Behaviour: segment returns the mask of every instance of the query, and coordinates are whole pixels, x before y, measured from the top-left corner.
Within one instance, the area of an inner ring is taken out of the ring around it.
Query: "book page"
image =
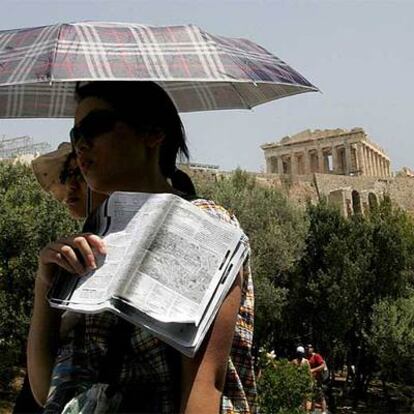
[[[101,210],[103,219],[101,232],[107,244],[107,256],[98,258],[98,269],[80,278],[78,285],[69,299],[60,302],[76,305],[76,311],[99,309],[112,298],[125,298],[131,305],[152,318],[162,322],[178,322],[198,324],[216,292],[218,285],[228,272],[232,258],[239,249],[246,248],[241,242],[243,233],[240,229],[210,216],[194,205],[173,194],[113,193]]]
[[[158,231],[157,235],[148,246],[140,266],[135,269],[133,275],[120,296],[124,297],[141,311],[162,322],[189,322],[197,324],[202,316],[206,304],[210,301],[215,289],[226,269],[232,254],[237,248],[241,248],[240,243],[242,231],[228,224],[211,217],[192,204],[174,195],[169,195],[175,200]]]
[[[105,234],[101,234],[106,243],[107,256],[97,256],[97,263],[98,269],[81,278],[70,299],[70,303],[83,304],[99,303],[107,300],[121,289],[131,275],[131,267],[135,268],[139,265],[146,251],[147,246],[155,235],[159,224],[168,211],[169,198],[143,193],[125,193],[117,192],[112,194],[107,203],[102,209],[101,214],[106,218],[101,222],[108,223]]]

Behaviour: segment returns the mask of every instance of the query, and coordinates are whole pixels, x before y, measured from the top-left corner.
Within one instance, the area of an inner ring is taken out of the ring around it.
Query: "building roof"
[[[323,129],[325,130],[317,129],[313,130],[307,129],[291,136],[286,136],[276,142],[264,144],[260,147],[264,150],[272,148],[301,144],[309,143],[312,141],[334,138],[342,139],[340,138],[354,134],[362,134],[365,141],[378,151],[386,156],[385,150],[372,141],[365,132],[363,128],[356,127],[351,129],[343,129],[339,128],[335,129]]]

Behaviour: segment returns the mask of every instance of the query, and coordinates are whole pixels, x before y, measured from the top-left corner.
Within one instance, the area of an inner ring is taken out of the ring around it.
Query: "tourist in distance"
[[[290,361],[293,365],[295,365],[299,367],[301,366],[305,366],[309,368],[309,373],[310,371],[310,365],[308,360],[305,356],[305,348],[302,346],[298,346],[296,349],[295,358]]]
[[[296,355],[294,359],[290,361],[293,365],[295,365],[299,367],[307,367],[308,372],[311,379],[313,380],[313,376],[312,376],[310,364],[308,360],[305,355],[305,348],[302,346],[298,346],[296,349]],[[309,397],[310,396],[306,396],[303,405],[307,413],[311,412],[312,406],[312,402]]]
[[[327,367],[325,362],[323,358],[320,354],[315,352],[312,344],[308,344],[306,347],[306,358],[308,359],[310,366],[312,375],[314,379],[314,397],[317,402],[321,404],[322,414],[327,414],[327,406],[325,397],[324,392],[324,383],[323,385],[324,377],[324,372],[327,372]]]
[[[256,413],[256,391],[251,351],[253,327],[253,290],[249,264],[245,263],[222,305],[201,348],[193,359],[181,355],[140,327],[121,322],[115,315],[107,312],[95,315],[86,315],[84,330],[73,334],[70,350],[84,355],[64,375],[53,367],[65,359],[66,347],[58,349],[54,332],[61,316],[44,301],[47,289],[51,284],[58,268],[80,275],[96,267],[93,249],[105,255],[105,245],[97,235],[84,233],[51,243],[41,251],[35,287],[35,303],[28,344],[28,368],[31,385],[37,400],[46,407],[45,412],[61,412],[67,401],[61,400],[58,388],[64,388],[66,383],[77,384],[79,394],[73,393],[75,403],[81,405],[84,391],[94,383],[107,382],[114,393],[106,393],[102,400],[112,411],[142,413]],[[74,126],[71,136],[81,171],[88,185],[97,192],[109,194],[116,190],[161,193],[174,193],[190,200],[194,198],[194,186],[183,186],[184,179],[189,180],[176,167],[176,154],[188,155],[182,124],[175,107],[168,95],[154,82],[91,82],[78,87],[76,92],[77,106]],[[220,207],[206,200],[191,201],[208,214],[237,226],[237,220]],[[108,377],[107,367],[114,362],[107,359],[114,337],[123,343],[122,354],[117,366]],[[115,411],[110,396],[116,396],[119,405]],[[83,256],[84,264],[76,257],[75,248]]]
[[[36,178],[43,189],[53,195],[55,199],[63,203],[68,209],[71,216],[75,219],[84,219],[88,214],[88,203],[90,206],[91,211],[98,207],[107,197],[107,195],[89,191],[76,160],[76,154],[72,149],[70,142],[64,142],[59,145],[57,150],[39,156],[32,161],[32,168]],[[88,200],[89,196],[92,199]]]

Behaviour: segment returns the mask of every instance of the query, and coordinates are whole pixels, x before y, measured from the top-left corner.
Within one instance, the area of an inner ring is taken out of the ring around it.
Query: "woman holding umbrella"
[[[105,396],[109,402],[111,395],[123,396],[117,411],[140,413],[256,413],[256,393],[251,352],[253,328],[253,289],[248,264],[244,266],[222,305],[202,347],[193,359],[182,356],[161,341],[139,327],[124,323],[111,314],[86,315],[84,330],[75,335],[71,348],[84,352],[79,364],[59,378],[59,372],[53,371],[56,353],[58,365],[65,357],[64,349],[57,350],[53,335],[60,318],[45,302],[45,294],[58,267],[80,275],[96,266],[94,252],[105,254],[104,242],[98,236],[85,233],[49,244],[41,252],[35,291],[35,304],[28,345],[28,368],[33,391],[38,401],[46,405],[46,412],[61,412],[66,401],[60,399],[57,384],[71,383],[78,385],[78,390],[72,393],[74,397],[92,383],[108,382],[114,391]],[[165,91],[153,82],[92,82],[77,88],[75,125],[71,132],[72,143],[76,151],[79,165],[88,185],[97,192],[109,194],[117,190],[158,193],[174,193],[188,199],[214,217],[237,225],[237,220],[212,202],[194,199],[194,188],[183,173],[175,168],[177,155],[188,155],[182,124],[174,105]],[[116,335],[118,339],[116,367],[108,358]],[[47,399],[52,376],[52,388]]]

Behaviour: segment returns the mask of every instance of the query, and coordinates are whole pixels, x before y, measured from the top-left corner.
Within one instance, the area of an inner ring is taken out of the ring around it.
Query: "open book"
[[[97,234],[106,239],[107,255],[97,257],[97,269],[81,277],[65,274],[60,275],[49,293],[49,302],[53,307],[85,313],[93,313],[109,310],[131,322],[147,328],[155,335],[187,356],[194,356],[210,326],[220,306],[233,283],[248,253],[246,238],[242,230],[210,216],[191,203],[173,194],[158,194],[115,192],[103,204],[96,213],[99,222]]]

